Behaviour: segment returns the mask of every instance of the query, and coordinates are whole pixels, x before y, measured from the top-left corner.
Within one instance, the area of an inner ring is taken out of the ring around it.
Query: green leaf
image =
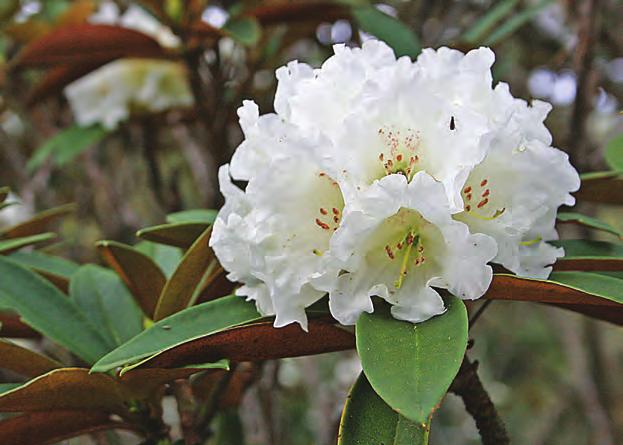
[[[185,254],[173,275],[166,283],[158,300],[154,313],[154,320],[159,320],[183,309],[191,305],[196,299],[197,292],[200,292],[200,286],[205,276],[209,274],[216,266],[216,261],[214,261],[214,254],[212,250],[208,245],[211,234],[211,226],[203,232],[192,245]]]
[[[387,43],[394,51],[398,57],[405,55],[414,58],[421,52],[421,46],[418,38],[412,30],[405,24],[399,20],[379,10],[373,6],[353,6],[352,11],[353,17],[358,25],[362,30],[371,34]]]
[[[246,46],[255,46],[259,41],[262,34],[262,30],[258,20],[252,17],[244,16],[240,17],[235,17],[229,20],[222,28],[229,36]]]
[[[180,262],[183,255],[181,250],[179,248],[153,242],[149,241],[142,241],[135,245],[135,249],[150,257],[158,265],[165,275],[166,278],[170,278]]]
[[[23,385],[23,383],[3,383],[1,384],[0,385],[0,394],[10,391],[19,387]]]
[[[114,272],[95,265],[86,265],[79,268],[77,272],[72,275],[69,290],[71,299],[81,308],[83,312],[104,336],[111,350],[124,343],[139,333],[142,328],[142,313],[132,296],[121,280]]]
[[[423,425],[440,402],[460,368],[467,343],[468,325],[467,312],[462,301],[453,297],[448,300],[448,312],[424,322],[415,324],[393,319],[386,304],[378,306],[372,314],[363,313],[356,325],[357,349],[362,362],[363,370],[370,383],[379,396],[394,409],[409,419]]]
[[[0,305],[4,308],[9,308],[17,312],[23,321],[31,327],[60,345],[65,347],[87,362],[92,363],[105,354],[109,349],[106,341],[73,301],[69,299],[51,284],[33,272],[9,259],[0,256],[0,277],[11,277],[10,281],[6,279],[0,280]]]
[[[109,132],[103,127],[97,124],[89,127],[83,127],[75,125],[63,130],[58,133],[36,150],[34,154],[27,164],[27,169],[31,172],[38,168],[51,156],[55,166],[61,166],[72,160],[78,155],[92,145],[100,141]]]
[[[192,209],[173,213],[166,215],[166,222],[171,224],[178,223],[189,223],[187,222],[200,223],[213,224],[219,211],[211,209]]]
[[[545,7],[553,1],[551,0],[543,0],[532,7],[527,8],[521,12],[512,15],[511,18],[504,23],[499,27],[485,40],[484,45],[488,46],[492,46],[494,45],[503,39],[511,35],[520,28],[531,20]]]
[[[502,0],[497,3],[485,14],[476,21],[463,35],[462,39],[469,44],[475,44],[481,41],[493,26],[496,23],[509,14],[519,2],[519,0]]]
[[[6,255],[24,247],[39,244],[50,240],[56,238],[56,234],[52,233],[43,233],[35,235],[4,240],[0,240],[0,254]]]
[[[377,444],[410,445],[428,445],[428,439],[430,424],[423,427],[399,414],[388,405],[376,394],[363,373],[359,377],[351,389],[344,408],[341,419],[337,445],[362,445]]]
[[[183,223],[176,223],[160,225],[142,229],[137,232],[137,236],[145,240],[185,249],[191,246],[193,243],[210,225],[206,223],[189,222]]]
[[[75,211],[77,207],[75,204],[66,204],[40,212],[28,220],[17,224],[11,227],[6,228],[1,231],[0,235],[5,238],[14,238],[35,235],[47,231],[50,225],[65,216]]]
[[[98,241],[96,245],[99,252],[110,268],[114,270],[128,288],[145,315],[152,319],[158,299],[166,282],[166,277],[157,264],[149,257],[131,246],[113,241]]]
[[[103,357],[93,366],[92,371],[97,372],[105,372],[120,366],[131,365],[183,343],[206,336],[233,327],[263,319],[256,309],[255,305],[236,296],[229,296],[192,307],[184,310],[159,321],[129,341]]]
[[[0,368],[9,370],[26,377],[36,377],[57,368],[61,368],[62,364],[48,357],[26,348],[7,340],[0,340]]]
[[[618,303],[623,305],[623,280],[610,276],[589,272],[556,271],[551,274],[548,281],[560,284],[573,289],[579,290],[588,294]]]
[[[584,240],[560,240],[549,242],[554,245],[565,249],[565,256],[558,259],[554,265],[554,270],[559,271],[593,271],[598,273],[606,271],[611,272],[623,272],[623,245],[600,241]]]
[[[572,223],[584,226],[589,228],[598,230],[610,233],[615,235],[621,238],[621,232],[620,232],[609,224],[600,220],[596,218],[585,215],[579,213],[571,212],[560,212],[557,216],[557,220],[564,223]]]
[[[619,258],[623,259],[623,245],[602,241],[598,241],[579,239],[572,240],[565,240],[549,241],[550,244],[560,247],[563,247],[565,251],[565,258]]]
[[[69,260],[60,257],[49,255],[36,251],[30,252],[16,252],[10,255],[10,259],[34,270],[43,271],[66,278],[70,278],[72,274],[78,270],[79,265]]]
[[[605,159],[609,166],[614,170],[623,171],[623,132],[608,142],[605,148]]]

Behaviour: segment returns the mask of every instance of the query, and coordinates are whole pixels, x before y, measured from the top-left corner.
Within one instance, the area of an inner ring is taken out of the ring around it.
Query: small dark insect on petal
[[[454,116],[451,116],[450,125],[450,130],[455,130],[456,126],[455,125],[455,120]]]

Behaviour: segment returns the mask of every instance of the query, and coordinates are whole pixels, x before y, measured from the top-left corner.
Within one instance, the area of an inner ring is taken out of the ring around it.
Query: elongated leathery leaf
[[[22,237],[4,240],[0,240],[0,254],[5,255],[9,254],[18,250],[24,247],[39,244],[56,238],[56,234],[52,233],[44,233],[36,235]]]
[[[200,285],[205,274],[210,271],[210,266],[213,266],[214,254],[212,250],[208,245],[209,239],[211,235],[211,228],[207,228],[195,241],[185,254],[173,275],[167,282],[163,288],[154,311],[154,319],[159,320],[185,308],[195,301],[194,297]]]
[[[171,224],[178,223],[185,223],[189,222],[213,224],[219,211],[212,209],[190,209],[182,211],[169,214],[166,217],[166,221]]]
[[[185,249],[191,246],[194,241],[209,227],[209,223],[199,222],[181,222],[179,223],[174,223],[161,225],[145,228],[137,232],[137,236],[145,240]]]
[[[73,301],[69,299],[51,284],[30,270],[4,257],[0,257],[0,290],[0,305],[4,308],[9,308],[17,312],[25,323],[52,340],[65,347],[87,362],[92,363],[109,351],[108,343]]]
[[[129,341],[103,357],[93,366],[92,371],[97,372],[105,372],[120,366],[133,364],[182,343],[218,332],[228,328],[262,319],[261,315],[256,310],[254,304],[244,301],[241,297],[232,296],[222,298],[186,309],[158,322]]]
[[[623,171],[623,133],[621,133],[608,142],[605,149],[605,157],[606,161],[610,167],[614,170]]]
[[[421,46],[419,40],[415,33],[405,24],[399,20],[391,16],[386,14],[373,6],[354,6],[352,10],[353,17],[361,29],[384,41],[393,49],[397,56],[407,56],[414,58],[421,52]]]
[[[130,246],[113,241],[100,241],[96,245],[100,253],[109,266],[113,269],[128,287],[145,314],[152,319],[158,299],[166,282],[166,277],[159,267],[151,257]]]
[[[448,312],[422,323],[414,324],[397,320],[392,317],[386,304],[375,308],[372,314],[362,314],[356,325],[356,335],[357,347],[365,375],[376,392],[387,404],[407,418],[420,424],[425,424],[431,413],[439,403],[459,370],[467,344],[468,323],[466,310],[462,301],[452,297],[448,302]]]
[[[122,344],[140,332],[142,323],[142,314],[136,302],[119,277],[113,271],[94,265],[84,265],[72,277],[70,283],[70,296],[97,328],[104,334],[111,349]]]
[[[559,212],[557,217],[558,222],[567,223],[571,223],[583,226],[589,228],[606,232],[621,237],[621,233],[609,224],[596,218],[573,212]]]
[[[361,373],[351,390],[343,410],[338,438],[338,445],[357,445],[380,444],[407,445],[424,445],[428,444],[429,425],[423,427],[397,413],[376,394],[363,373]]]

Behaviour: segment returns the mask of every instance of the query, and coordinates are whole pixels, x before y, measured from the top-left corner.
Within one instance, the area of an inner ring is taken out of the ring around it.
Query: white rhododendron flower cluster
[[[181,63],[155,59],[120,59],[109,63],[68,85],[64,90],[78,125],[88,126],[98,123],[108,129],[115,129],[121,121],[127,120],[134,111],[143,112],[161,112],[171,108],[191,106],[194,101],[185,68]],[[113,2],[106,1],[101,3],[98,11],[89,18],[89,23],[115,25],[141,32],[156,39],[160,45],[166,48],[178,48],[181,42],[171,30],[139,6],[131,5],[121,16],[118,6]]]
[[[405,57],[396,59],[391,49],[382,42],[368,41],[359,50],[337,45],[334,54],[319,70],[294,61],[277,71],[278,84],[274,113],[260,116],[257,105],[247,100],[238,112],[245,138],[228,165],[222,166],[218,176],[226,202],[215,223],[210,244],[232,280],[243,284],[236,293],[255,301],[261,313],[276,316],[275,327],[297,322],[306,327],[305,308],[328,293],[331,312],[342,324],[353,324],[361,313],[373,311],[371,296],[378,296],[392,305],[392,315],[398,319],[419,322],[446,311],[438,289],[445,289],[461,299],[476,299],[484,294],[492,281],[492,262],[524,277],[546,278],[563,251],[546,242],[558,238],[554,225],[558,207],[575,203],[570,193],[579,188],[579,177],[563,152],[551,146],[551,136],[543,122],[551,106],[539,101],[529,104],[512,96],[504,82],[492,87],[493,52],[485,47],[465,54],[446,48],[424,50],[415,62]],[[248,182],[243,192],[231,179]]]
[[[189,106],[193,104],[193,98],[184,66],[175,62],[151,59],[119,59],[103,66],[68,85],[64,91],[78,125],[87,126],[98,123],[109,129],[115,129],[120,122],[128,119],[132,112],[161,112],[171,108]]]

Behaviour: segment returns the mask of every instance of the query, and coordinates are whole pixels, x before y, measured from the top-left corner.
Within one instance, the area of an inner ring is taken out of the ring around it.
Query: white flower
[[[231,178],[249,182],[244,192],[232,186],[228,170],[222,170],[220,180],[227,202],[215,225],[211,244],[232,279],[244,283],[237,293],[256,301],[261,312],[276,315],[276,327],[295,321],[305,326],[305,308],[328,292],[331,314],[343,324],[354,324],[361,313],[373,311],[371,296],[378,296],[391,304],[393,317],[418,323],[446,311],[438,289],[445,289],[461,299],[477,299],[485,293],[493,277],[489,262],[496,262],[517,274],[542,278],[549,274],[552,264],[563,252],[545,242],[558,238],[554,226],[558,206],[574,204],[570,192],[578,189],[579,179],[564,153],[551,147],[551,135],[542,122],[550,108],[539,101],[530,106],[512,97],[504,83],[492,88],[493,53],[485,47],[465,54],[449,49],[425,50],[415,63],[405,57],[396,60],[392,51],[382,42],[370,41],[357,50],[335,45],[335,53],[319,70],[294,61],[276,72],[279,82],[275,99],[276,114],[260,116],[256,105],[247,101],[238,112],[245,139],[232,158]]]
[[[319,70],[313,70],[305,64],[291,63],[277,71],[279,82],[274,105],[279,114],[303,129],[324,135],[331,143],[317,147],[319,158],[323,159],[332,175],[345,178],[340,182],[346,195],[366,187],[387,174],[402,172],[409,178],[422,169],[444,184],[453,210],[462,210],[460,189],[471,169],[485,157],[490,141],[489,116],[461,104],[474,97],[483,102],[492,96],[490,66],[494,62],[491,50],[475,50],[451,72],[453,87],[439,88],[437,79],[405,57],[396,60],[392,51],[381,41],[368,41],[359,49],[350,49],[338,44],[334,47],[336,54],[327,60]],[[435,69],[433,73],[446,71]]]
[[[120,17],[118,6],[113,2],[106,1],[101,4],[99,10],[89,18],[89,22],[95,24],[101,24],[118,25],[123,27],[141,32],[154,38],[164,47],[169,48],[175,48],[179,47],[181,43],[179,38],[172,33],[171,29],[163,25],[155,18],[141,7],[132,4]]]
[[[579,188],[580,182],[578,174],[570,164],[567,155],[551,146],[552,136],[543,123],[552,106],[540,101],[534,101],[530,107],[525,101],[513,97],[506,83],[499,83],[492,91],[490,67],[495,57],[490,50],[483,48],[465,54],[445,47],[438,50],[425,49],[417,59],[418,74],[422,76],[430,89],[446,96],[460,108],[466,109],[487,119],[489,145],[485,159],[472,170],[462,187],[460,208],[465,210],[455,218],[468,224],[472,232],[485,233],[495,238],[498,244],[498,255],[493,261],[522,276],[537,278],[547,278],[556,259],[564,255],[564,250],[549,245],[543,241],[558,239],[554,227],[557,208],[562,205],[574,205],[574,198],[569,194]],[[457,130],[470,123],[455,118],[454,123]]]
[[[183,107],[192,105],[193,99],[183,65],[174,62],[145,59],[121,59],[107,64],[68,85],[65,89],[65,94],[69,102],[76,120],[81,127],[99,123],[110,130],[116,128],[119,122],[127,119],[133,111],[160,112],[173,107]]]
[[[232,160],[231,174],[234,179],[249,181],[244,193],[230,183],[228,167],[221,168],[219,179],[227,202],[216,221],[210,243],[223,265],[230,273],[229,279],[245,283],[236,293],[254,300],[263,314],[276,316],[275,327],[295,322],[306,328],[307,321],[304,309],[322,297],[326,293],[313,287],[309,282],[323,271],[323,254],[328,248],[330,239],[341,220],[344,204],[338,184],[325,173],[311,157],[311,145],[317,142],[313,137],[300,137],[297,128],[283,122],[276,114],[259,117],[255,104],[248,102],[238,111],[246,138]]]
[[[12,204],[7,207],[0,210],[0,226],[5,226],[5,228],[19,224],[31,218],[34,214],[34,209],[31,203],[26,203],[20,199],[17,195],[12,192],[9,192],[6,202]]]
[[[345,324],[353,324],[362,311],[372,312],[373,308],[370,297],[376,295],[391,303],[393,317],[414,322],[420,322],[445,311],[443,300],[433,287],[448,289],[453,294],[464,299],[477,299],[487,290],[492,278],[492,268],[486,265],[496,254],[496,244],[492,238],[481,234],[470,234],[467,226],[453,219],[443,185],[424,172],[418,172],[409,183],[402,174],[392,174],[377,181],[359,197],[357,208],[346,212],[342,225],[331,241],[331,253],[345,272],[339,275],[336,288],[330,292],[330,305],[333,316]]]
[[[487,234],[495,238],[498,244],[498,254],[494,261],[520,276],[536,278],[547,278],[556,259],[564,255],[563,249],[553,247],[544,242],[558,238],[554,225],[558,207],[562,205],[573,205],[576,201],[569,193],[578,190],[580,183],[579,175],[571,165],[565,153],[551,146],[551,136],[543,122],[551,106],[536,100],[530,108],[526,102],[512,98],[506,85],[501,84],[495,91],[502,96],[503,105],[500,110],[511,110],[507,121],[495,124],[495,135],[489,152],[484,160],[472,170],[463,187],[464,212],[454,216],[469,225],[471,231]]]

